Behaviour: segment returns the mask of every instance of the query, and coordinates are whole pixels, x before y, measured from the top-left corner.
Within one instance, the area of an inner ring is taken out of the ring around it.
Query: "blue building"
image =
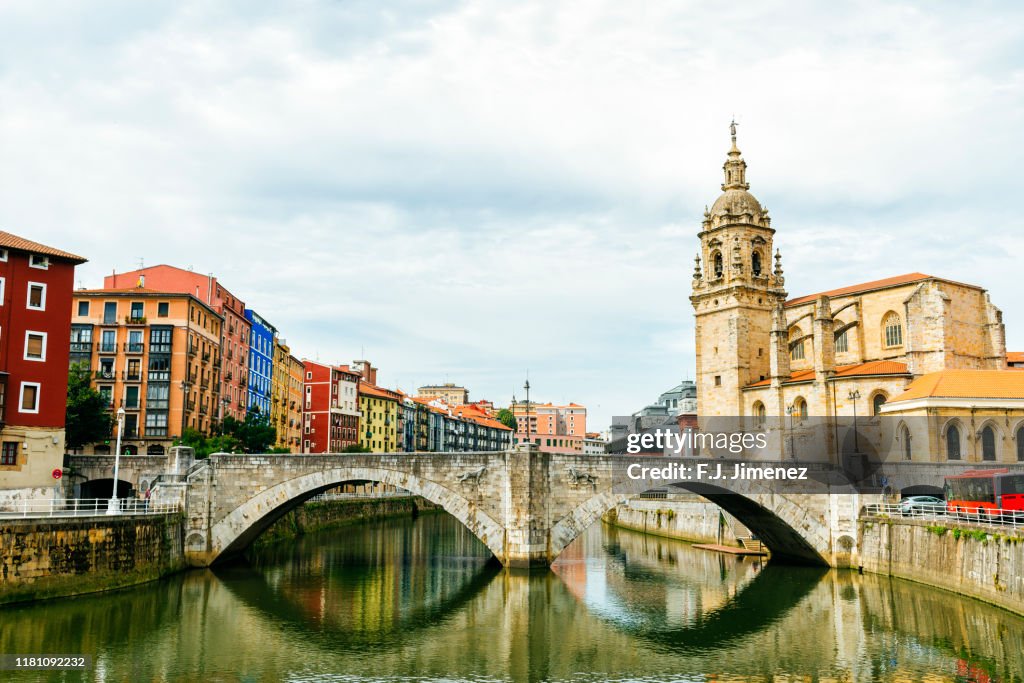
[[[269,415],[271,408],[271,390],[273,373],[274,341],[277,332],[276,328],[251,309],[246,308],[244,313],[246,318],[251,324],[249,359],[248,410],[258,410],[261,414]]]

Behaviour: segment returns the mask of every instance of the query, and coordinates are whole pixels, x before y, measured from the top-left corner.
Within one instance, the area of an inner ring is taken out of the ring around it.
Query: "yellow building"
[[[305,371],[303,362],[295,356],[288,354],[288,373],[289,379],[287,413],[288,417],[286,437],[286,445],[293,452],[302,452],[301,443],[302,434],[304,377]]]
[[[187,427],[208,435],[220,419],[223,405],[220,399],[220,343],[223,318],[212,308],[190,294],[163,292],[138,287],[125,289],[77,290],[73,296],[71,362],[85,362],[93,373],[94,385],[114,412],[122,406],[126,412],[122,441],[124,452],[132,454],[163,454]],[[110,453],[111,445],[104,443],[86,446],[85,453]]]
[[[361,381],[358,388],[359,408],[361,416],[359,427],[359,444],[375,453],[392,453],[399,451],[398,436],[399,412],[402,400],[398,393],[369,384]]]

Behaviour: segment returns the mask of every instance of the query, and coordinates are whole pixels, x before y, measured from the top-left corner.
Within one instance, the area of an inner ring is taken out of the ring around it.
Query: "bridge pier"
[[[501,562],[506,567],[527,569],[548,568],[553,561],[551,542],[551,526],[548,506],[550,495],[549,459],[541,452],[535,443],[517,445],[506,457],[506,489],[504,497],[507,502],[505,513],[505,552]]]

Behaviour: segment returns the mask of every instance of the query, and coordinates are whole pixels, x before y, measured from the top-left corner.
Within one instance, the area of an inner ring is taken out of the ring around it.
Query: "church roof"
[[[907,388],[905,392],[891,399],[889,403],[926,398],[981,398],[1004,399],[1024,399],[1024,373],[999,370],[949,369],[926,374],[913,381]]]
[[[798,297],[787,301],[785,306],[790,307],[813,301],[823,295],[833,297],[860,293],[904,285],[925,280],[934,279],[931,275],[915,272],[838,288],[831,290]]]
[[[836,366],[833,378],[840,379],[844,378],[889,375],[909,375],[907,364],[901,362],[885,360],[877,360],[864,363],[841,366]],[[816,372],[812,369],[793,372],[789,379],[785,380],[782,384],[790,384],[815,381],[816,377]],[[757,388],[770,386],[772,380],[766,379],[748,385],[746,388]]]

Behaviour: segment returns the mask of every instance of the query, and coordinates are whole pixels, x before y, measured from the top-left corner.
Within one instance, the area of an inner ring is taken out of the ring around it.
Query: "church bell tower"
[[[780,255],[776,250],[772,267],[774,231],[771,227],[768,212],[749,191],[746,175],[747,166],[736,143],[736,124],[730,123],[731,143],[723,168],[724,176],[721,194],[710,209],[705,211],[700,234],[700,249],[695,260],[691,299],[695,311],[696,373],[699,412],[701,416],[740,416],[744,414],[742,387],[769,378],[773,311],[786,300]]]

